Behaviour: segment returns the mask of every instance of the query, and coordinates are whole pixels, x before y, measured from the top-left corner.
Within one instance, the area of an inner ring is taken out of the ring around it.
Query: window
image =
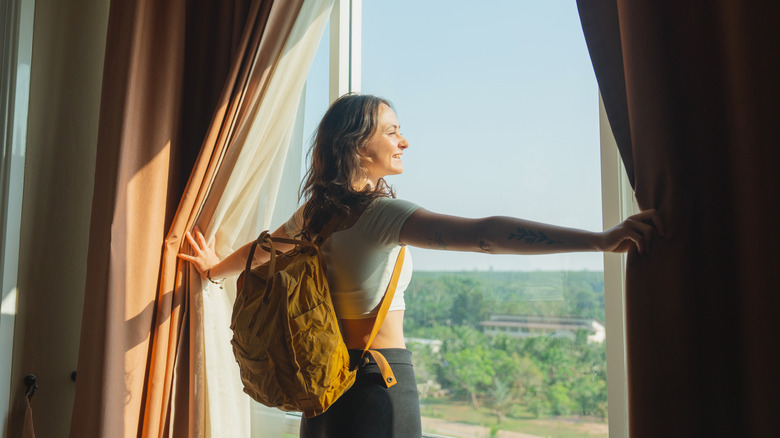
[[[458,7],[439,2],[369,2],[338,0],[308,80],[305,101],[302,146],[306,151],[317,123],[327,107],[326,94],[329,101],[348,91],[365,91],[394,101],[404,134],[411,142],[404,175],[390,179],[400,196],[439,212],[469,216],[500,214],[589,229],[609,228],[631,212],[632,199],[606,119],[599,107],[598,93],[574,2],[549,4],[508,3]],[[414,350],[426,432],[440,436],[470,436],[479,431],[515,430],[549,436],[590,426],[587,436],[628,436],[623,337],[623,257],[612,255],[588,254],[553,256],[478,256],[413,249],[416,268],[414,281],[427,299],[450,299],[449,314],[432,314],[430,308],[407,302],[407,343]],[[581,388],[575,389],[564,379],[544,376],[568,371],[543,369],[529,356],[494,348],[497,342],[523,346],[520,352],[533,348],[549,362],[596,356],[596,364],[573,370]],[[480,357],[474,354],[482,341],[491,348],[478,350],[504,366],[474,385],[476,391],[453,387],[459,371],[433,366],[432,360],[463,366],[462,373]],[[609,379],[608,432],[606,419],[581,417],[579,426],[571,420],[583,404],[588,417],[607,416],[605,380]],[[525,386],[518,395],[512,381],[492,378],[510,369]],[[587,392],[598,392],[604,403],[572,400]],[[470,343],[477,349],[463,353],[446,345]],[[287,415],[289,437],[297,433],[297,418]],[[476,416],[472,401],[494,413]],[[425,320],[441,321],[436,327],[422,327]]]
[[[507,215],[587,229],[602,229],[602,172],[600,158],[598,90],[574,2],[505,2],[480,5],[406,1],[390,4],[368,2],[363,5],[361,90],[393,100],[405,135],[412,145],[405,155],[405,174],[389,179],[401,196],[434,211],[471,217]],[[407,299],[407,336],[442,342],[436,355],[412,342],[423,403],[424,431],[441,435],[468,436],[481,426],[483,432],[506,430],[553,436],[585,427],[607,437],[607,386],[604,326],[623,328],[621,324],[606,324],[604,261],[601,254],[517,257],[445,253],[414,249],[415,275]],[[611,397],[609,420],[619,426],[625,414],[625,398]],[[615,372],[622,380],[623,350],[616,350]],[[619,312],[608,314],[622,323],[622,302],[617,302]],[[503,313],[525,321],[498,320]],[[622,344],[622,333],[611,340]]]

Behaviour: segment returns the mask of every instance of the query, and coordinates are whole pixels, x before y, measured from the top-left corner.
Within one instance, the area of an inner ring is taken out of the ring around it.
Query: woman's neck
[[[370,178],[366,178],[357,182],[353,185],[354,189],[358,190],[362,190],[367,186],[372,190],[374,190],[377,186],[377,181],[373,180]]]

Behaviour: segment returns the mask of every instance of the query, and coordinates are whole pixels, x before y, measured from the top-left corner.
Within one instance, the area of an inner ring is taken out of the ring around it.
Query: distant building
[[[551,316],[500,315],[491,315],[489,320],[481,322],[483,333],[489,335],[504,334],[520,338],[540,336],[565,337],[574,340],[577,330],[587,330],[589,343],[599,343],[605,341],[605,329],[604,324],[593,318],[579,318],[573,317]]]

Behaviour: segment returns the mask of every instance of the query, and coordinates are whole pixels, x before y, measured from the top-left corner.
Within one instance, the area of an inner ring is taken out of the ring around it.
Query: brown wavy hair
[[[301,197],[307,201],[303,211],[304,223],[301,235],[310,241],[335,214],[345,217],[361,212],[374,199],[385,196],[394,197],[393,189],[381,178],[373,189],[368,185],[361,187],[356,186],[368,176],[366,168],[361,163],[362,152],[367,142],[377,130],[379,110],[382,104],[393,107],[387,99],[365,94],[346,94],[333,102],[323,117],[316,132],[312,146],[309,152],[310,165],[301,188]]]

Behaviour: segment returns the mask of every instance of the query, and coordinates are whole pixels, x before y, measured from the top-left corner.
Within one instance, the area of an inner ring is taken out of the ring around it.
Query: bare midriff
[[[371,345],[371,349],[388,348],[405,348],[403,329],[403,324],[404,310],[389,311],[386,317]],[[361,319],[340,319],[342,333],[346,346],[350,349],[363,349],[369,339],[376,317]]]

